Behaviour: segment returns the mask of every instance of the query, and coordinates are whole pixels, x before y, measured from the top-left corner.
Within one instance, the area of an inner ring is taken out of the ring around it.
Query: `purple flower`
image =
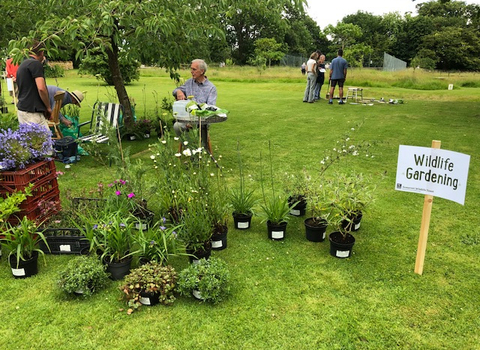
[[[131,198],[135,197],[135,195],[133,192],[127,195],[129,197],[127,198]]]
[[[92,228],[94,229],[97,229],[98,227],[98,225],[96,224],[95,225],[94,224]]]
[[[116,192],[115,190],[115,194],[118,196],[122,195],[121,194],[121,191],[117,190]]]
[[[121,227],[125,227],[127,226],[123,223],[120,223],[119,226]]]
[[[166,223],[167,219],[164,217],[162,217],[162,222],[165,223]]]
[[[163,231],[167,229],[165,228],[167,227],[163,226],[158,227]]]
[[[156,244],[157,243],[153,240],[151,241],[150,242],[151,247],[152,246]]]
[[[125,185],[126,183],[126,181],[121,179],[119,180],[120,184]]]

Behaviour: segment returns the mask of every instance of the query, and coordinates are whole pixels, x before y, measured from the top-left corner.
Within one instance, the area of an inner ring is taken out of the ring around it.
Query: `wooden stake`
[[[415,268],[414,272],[422,276],[426,250],[431,214],[433,203],[433,196],[429,195],[425,195],[421,226],[419,238]],[[432,148],[439,149],[441,145],[441,141],[432,140]]]

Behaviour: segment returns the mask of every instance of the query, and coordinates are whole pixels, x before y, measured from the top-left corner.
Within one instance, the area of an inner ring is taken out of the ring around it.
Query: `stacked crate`
[[[40,222],[45,220],[57,213],[61,208],[59,191],[55,164],[53,160],[45,160],[33,164],[21,170],[15,171],[4,171],[0,172],[0,195],[4,198],[15,191],[23,191],[30,183],[34,185],[31,190],[33,196],[28,196],[26,200],[21,203],[19,207],[21,211],[11,216],[8,220],[11,224],[17,224],[20,219],[26,216],[28,219]]]

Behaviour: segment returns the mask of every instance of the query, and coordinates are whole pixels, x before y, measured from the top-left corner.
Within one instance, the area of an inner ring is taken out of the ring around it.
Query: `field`
[[[337,164],[336,170],[351,169],[373,176],[377,185],[376,200],[363,218],[361,230],[357,233],[353,256],[347,260],[330,257],[328,242],[315,243],[305,240],[303,218],[292,218],[288,225],[286,239],[280,242],[268,240],[265,224],[255,217],[251,231],[236,231],[229,222],[228,249],[212,253],[228,262],[232,278],[232,291],[228,300],[214,306],[180,296],[173,306],[144,308],[130,316],[126,315],[117,282],[112,282],[108,289],[87,299],[70,299],[61,294],[55,284],[59,268],[71,258],[67,256],[47,256],[47,263],[36,277],[23,280],[13,279],[5,257],[0,260],[0,305],[3,321],[0,327],[1,349],[8,349],[252,349],[480,349],[478,268],[480,172],[480,146],[478,134],[480,127],[480,75],[472,73],[450,73],[414,71],[391,73],[363,69],[349,71],[347,86],[363,86],[367,104],[328,105],[324,99],[327,87],[323,87],[320,102],[313,104],[301,103],[306,82],[299,69],[274,68],[263,71],[241,66],[209,69],[207,76],[216,84],[219,94],[217,105],[230,111],[227,122],[213,125],[210,130],[214,150],[229,184],[233,184],[238,170],[236,148],[239,143],[247,174],[252,176],[251,184],[259,191],[260,154],[265,155],[269,142],[273,145],[274,170],[279,181],[287,174],[305,170],[315,174],[326,150],[333,149],[347,132],[356,140],[376,141],[377,145],[372,151],[373,158],[352,158]],[[423,195],[395,191],[395,178],[399,145],[430,147],[432,140],[441,140],[441,148],[471,155],[465,206],[439,198],[434,199],[424,272],[421,276],[413,273],[423,205]],[[101,182],[107,183],[116,178],[115,170],[91,156],[83,156],[80,162],[67,169],[59,162],[56,167],[65,174],[58,177],[62,197],[87,194]],[[164,97],[170,97],[175,84],[162,69],[143,68],[140,80],[126,88],[135,101],[137,117],[151,116]],[[47,81],[66,89],[87,91],[80,118],[87,121],[95,100],[115,101],[115,91],[92,78],[69,71],[65,77]],[[134,159],[150,162],[148,147],[155,139],[123,143]],[[403,104],[370,102],[381,98],[403,100]],[[187,265],[187,260],[177,259],[171,262],[178,271]],[[182,71],[182,77],[188,78],[188,71]]]

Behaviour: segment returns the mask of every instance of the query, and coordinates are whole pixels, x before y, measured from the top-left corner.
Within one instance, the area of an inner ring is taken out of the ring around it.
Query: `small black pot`
[[[305,229],[306,233],[306,239],[313,242],[322,242],[325,240],[326,230],[328,226],[328,224],[326,220],[322,219],[320,221],[316,221],[312,218],[308,218],[304,220]]]
[[[187,248],[186,251],[188,255],[189,253],[189,259],[190,263],[196,263],[203,258],[207,260],[211,256],[212,246],[212,241],[207,241],[209,242],[205,242],[203,247],[199,249],[195,250]]]
[[[159,302],[160,292],[152,293],[154,292],[149,292],[141,291],[140,294],[139,302],[143,305],[148,306],[153,306],[159,304]]]
[[[355,232],[359,230],[360,228],[361,220],[363,216],[362,212],[359,213],[351,217],[351,220],[346,220],[342,222],[342,228],[349,232]]]
[[[227,248],[227,240],[228,226],[224,225],[222,225],[220,229],[215,230],[217,231],[212,234],[211,242],[212,240],[212,249],[215,250],[222,250]]]
[[[234,212],[232,214],[234,221],[234,225],[236,229],[243,230],[249,229],[251,225],[251,221],[253,214],[254,213],[243,214]]]
[[[10,265],[13,276],[18,279],[26,278],[38,274],[38,252],[34,251],[30,259],[24,261],[20,260],[17,267],[17,258],[15,254],[10,255],[9,260]]]
[[[304,216],[306,212],[307,202],[305,196],[301,195],[296,195],[298,196],[292,196],[288,198],[288,202],[290,206],[296,202],[298,202],[290,211],[290,215],[297,216],[297,217]]]
[[[348,258],[351,256],[355,239],[351,234],[347,233],[345,238],[340,232],[336,231],[329,234],[330,246],[330,254],[335,257],[340,258]]]

